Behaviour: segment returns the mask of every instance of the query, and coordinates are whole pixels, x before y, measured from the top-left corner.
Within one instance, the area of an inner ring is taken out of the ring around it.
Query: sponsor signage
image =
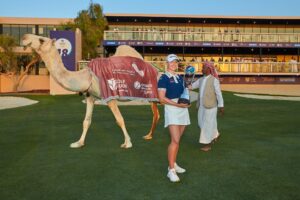
[[[55,45],[62,59],[64,65],[67,69],[71,71],[75,71],[76,70],[75,51],[75,32],[71,31],[50,31],[50,37],[51,39],[55,39]]]
[[[243,42],[191,42],[187,41],[183,42],[179,41],[138,41],[126,40],[118,41],[104,40],[104,46],[117,46],[122,44],[122,45],[143,46],[175,46],[184,47],[188,46],[193,47],[250,47],[257,48],[261,47],[266,48],[270,47],[277,48],[300,48],[300,44],[298,43],[263,43]]]

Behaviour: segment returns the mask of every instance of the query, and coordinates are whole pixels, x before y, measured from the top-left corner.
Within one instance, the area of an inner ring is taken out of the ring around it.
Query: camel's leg
[[[114,115],[115,119],[116,119],[116,123],[120,126],[123,132],[125,140],[123,144],[120,146],[123,148],[128,148],[132,147],[132,145],[130,137],[126,129],[124,120],[122,114],[121,114],[119,109],[117,105],[117,101],[116,100],[112,100],[108,102],[108,105]]]
[[[83,122],[83,130],[82,134],[80,138],[77,142],[72,143],[70,146],[72,148],[79,148],[83,146],[84,146],[84,144],[87,132],[90,126],[92,118],[92,116],[94,105],[95,100],[94,97],[90,96],[88,97],[86,97],[86,113],[85,118]]]
[[[157,105],[157,103],[153,102],[152,101],[151,106],[153,114],[153,118],[152,125],[150,131],[147,135],[144,136],[144,139],[148,139],[146,140],[152,139],[152,136],[155,130],[160,117],[159,112]]]

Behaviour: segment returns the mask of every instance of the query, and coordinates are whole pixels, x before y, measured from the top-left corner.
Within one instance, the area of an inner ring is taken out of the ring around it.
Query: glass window
[[[300,33],[300,28],[294,28],[294,33]]]
[[[44,26],[39,26],[38,31],[39,35],[45,36],[45,34],[46,30],[45,32],[46,27]]]
[[[259,27],[253,27],[252,29],[253,33],[260,33],[261,32]]]
[[[126,31],[126,26],[118,26],[117,29],[118,27],[119,31]]]
[[[20,25],[20,37],[24,36],[23,35],[28,33],[27,25]],[[21,45],[21,44],[20,43],[20,45]]]
[[[278,28],[277,31],[277,33],[285,33],[285,28]]]
[[[111,25],[110,27],[109,25],[109,31],[117,30],[117,26],[115,26]]]
[[[128,31],[132,31],[136,30],[136,27],[134,26],[127,26],[126,30]]]
[[[203,26],[202,31],[208,33],[213,32],[211,27],[204,27]]]
[[[28,25],[28,33],[32,34],[36,34],[36,30],[35,25]]]
[[[286,33],[293,33],[294,32],[293,28],[286,28]]]
[[[277,28],[269,28],[269,33],[276,33],[277,32]]]
[[[20,42],[20,29],[19,25],[11,25],[11,36],[13,36],[16,40],[17,44],[21,43]]]
[[[11,33],[11,29],[10,25],[3,25],[3,34],[5,34],[10,35]]]
[[[244,30],[245,33],[252,33],[252,27],[245,27]]]
[[[244,27],[242,26],[237,26],[236,28],[236,32],[239,33],[243,33],[244,31]]]
[[[55,26],[46,26],[46,32],[45,36],[48,37],[50,36],[50,31],[55,30]]]
[[[169,26],[169,31],[174,32],[176,32],[177,28],[176,26]]]
[[[268,33],[269,31],[269,29],[265,27],[262,27],[260,31],[262,32],[260,33]]]

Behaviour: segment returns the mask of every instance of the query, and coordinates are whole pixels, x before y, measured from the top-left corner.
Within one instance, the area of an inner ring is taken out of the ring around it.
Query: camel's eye
[[[45,42],[43,38],[42,40],[41,37],[39,40],[42,45],[44,42]]]

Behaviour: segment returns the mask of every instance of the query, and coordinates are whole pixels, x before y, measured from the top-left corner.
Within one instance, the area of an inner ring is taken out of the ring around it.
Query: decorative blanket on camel
[[[157,81],[158,71],[152,66],[148,63],[138,58],[131,57],[127,56],[114,56],[116,57],[102,58],[97,58],[92,60],[88,63],[88,67],[95,73],[98,78],[101,91],[101,95],[102,99],[106,102],[112,99],[131,100],[135,100],[137,99],[151,101],[158,101],[157,85]]]

